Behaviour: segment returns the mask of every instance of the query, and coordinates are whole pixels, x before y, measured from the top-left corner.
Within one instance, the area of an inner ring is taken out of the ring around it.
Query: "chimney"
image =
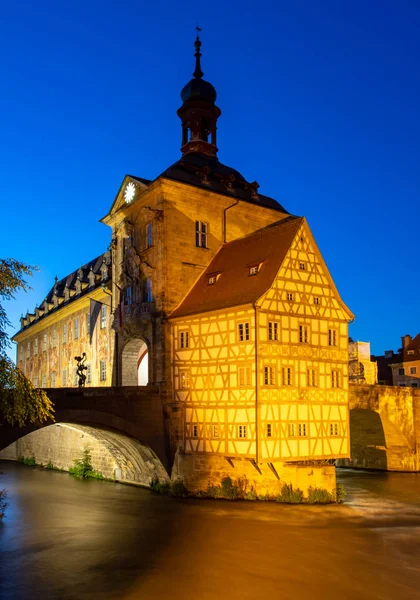
[[[412,340],[411,336],[407,334],[403,336],[402,335],[401,341],[402,339],[402,348],[403,350],[406,349],[409,344]]]

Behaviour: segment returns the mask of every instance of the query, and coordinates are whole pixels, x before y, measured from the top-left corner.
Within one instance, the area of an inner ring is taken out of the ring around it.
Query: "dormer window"
[[[248,266],[249,272],[249,276],[257,275],[260,269],[261,263],[257,264]]]
[[[299,269],[302,270],[306,270],[306,263],[304,262],[299,262]]]
[[[208,285],[214,285],[217,281],[220,275],[220,273],[213,273],[209,275],[208,276]]]
[[[77,278],[75,286],[76,288],[76,294],[80,294],[81,292],[82,286],[81,282],[79,278]]]
[[[95,283],[95,276],[92,269],[90,269],[88,277],[89,283],[89,287],[93,287]]]
[[[102,281],[106,281],[108,278],[108,269],[104,261],[101,266],[101,273]]]

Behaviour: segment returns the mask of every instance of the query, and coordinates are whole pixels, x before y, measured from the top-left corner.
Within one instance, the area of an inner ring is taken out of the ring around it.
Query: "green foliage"
[[[103,475],[101,473],[93,471],[93,468],[91,462],[91,456],[89,448],[86,447],[83,452],[82,458],[74,460],[74,466],[69,469],[69,473],[74,476],[81,479],[88,479],[90,478],[103,479]]]
[[[188,497],[188,491],[185,486],[183,481],[181,480],[176,480],[171,484],[170,491],[170,495],[176,497],[184,497],[182,498]]]
[[[335,497],[335,501],[338,503],[343,503],[346,495],[346,492],[344,486],[340,483],[338,483],[336,487]]]
[[[231,481],[233,480],[229,477],[224,477],[221,481],[222,493],[224,498],[231,500],[234,500],[238,498],[239,493],[238,486]]]
[[[251,487],[251,489],[249,491],[245,492],[243,496],[244,500],[252,501],[256,501],[258,498],[256,493],[253,487]]]
[[[276,502],[283,503],[303,503],[303,492],[299,488],[293,489],[292,484],[284,484],[281,489],[280,494],[276,498]]]
[[[35,423],[54,419],[54,410],[51,402],[43,390],[36,389],[23,373],[7,356],[5,352],[10,345],[9,337],[5,330],[10,324],[5,309],[0,302],[0,418],[10,425],[22,427],[28,423]],[[36,267],[29,266],[14,259],[0,259],[0,300],[10,300],[14,298],[17,291],[21,289],[27,291],[29,287],[25,281],[24,276],[31,276]]]
[[[26,465],[33,466],[37,466],[35,456],[27,457],[20,456],[18,459],[19,462]]]
[[[223,491],[221,486],[216,486],[209,483],[207,488],[204,494],[204,497],[217,499],[222,498],[223,498]]]
[[[163,494],[169,494],[171,490],[171,487],[169,482],[165,482],[161,483],[158,477],[153,477],[150,483],[150,487],[153,492]]]
[[[308,492],[307,503],[312,504],[316,503],[325,504],[335,502],[335,497],[326,490],[322,488],[316,488],[309,487]]]
[[[0,521],[4,516],[6,507],[8,506],[7,497],[7,490],[3,489],[4,490],[0,490]]]
[[[54,470],[56,469],[52,462],[50,460],[45,467],[48,470]]]

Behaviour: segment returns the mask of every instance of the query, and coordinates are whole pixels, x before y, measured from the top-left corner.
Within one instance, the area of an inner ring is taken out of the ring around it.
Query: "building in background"
[[[354,342],[350,337],[349,342],[349,382],[352,383],[373,385],[378,383],[378,368],[377,363],[371,360],[370,347],[370,342],[362,342],[358,341]]]
[[[25,316],[14,339],[18,344],[18,364],[38,387],[77,386],[74,357],[86,352],[89,369],[87,385],[153,385],[159,388],[173,455],[178,448],[183,458],[181,477],[192,472],[188,482],[194,486],[195,455],[200,454],[208,474],[219,459],[225,465],[239,459],[256,474],[261,474],[261,463],[277,478],[284,463],[349,457],[348,372],[348,322],[354,317],[340,297],[305,219],[293,216],[275,200],[259,193],[259,184],[247,181],[238,171],[219,162],[216,135],[220,110],[216,105],[216,90],[202,79],[200,41],[197,36],[193,79],[181,91],[182,105],[177,111],[182,123],[182,157],[153,180],[126,175],[108,214],[101,221],[110,227],[110,251],[57,283],[37,310]]]
[[[413,340],[410,335],[402,335],[402,348],[399,350],[398,355],[393,357],[393,361],[390,365],[392,372],[393,385],[396,386],[413,387],[415,388],[419,387],[420,377],[420,333]]]

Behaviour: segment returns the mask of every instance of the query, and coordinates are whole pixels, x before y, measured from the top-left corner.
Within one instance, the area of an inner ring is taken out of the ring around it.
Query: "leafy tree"
[[[10,259],[0,259],[0,419],[13,426],[23,426],[28,423],[33,423],[53,419],[53,405],[43,390],[36,389],[23,373],[5,353],[10,344],[9,337],[5,330],[10,324],[1,301],[14,299],[17,291],[30,289],[25,280],[25,276],[31,276],[37,268],[27,265],[16,260]]]

